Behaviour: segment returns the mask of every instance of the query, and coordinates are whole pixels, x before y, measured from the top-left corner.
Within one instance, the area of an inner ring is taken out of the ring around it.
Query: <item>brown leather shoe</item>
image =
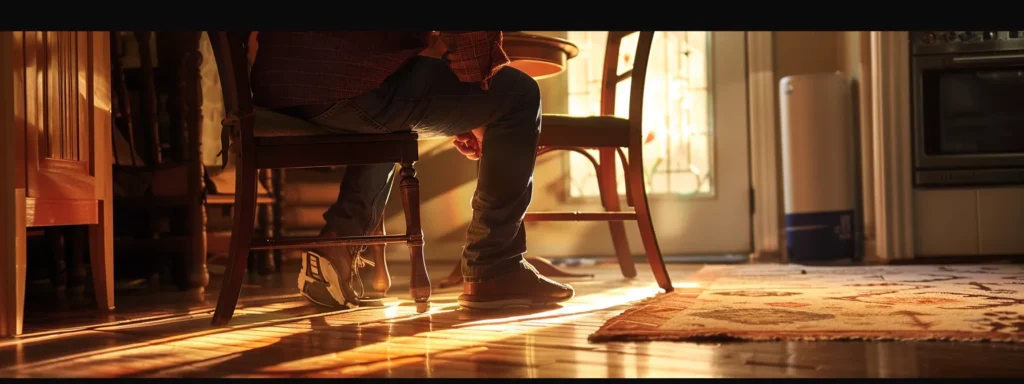
[[[510,306],[526,306],[535,307],[551,305],[572,299],[575,293],[573,288],[569,285],[556,282],[540,274],[530,266],[530,269],[518,269],[514,272],[489,280],[477,283],[469,282],[464,282],[464,293],[458,299],[460,305],[466,308],[475,309],[498,309]]]

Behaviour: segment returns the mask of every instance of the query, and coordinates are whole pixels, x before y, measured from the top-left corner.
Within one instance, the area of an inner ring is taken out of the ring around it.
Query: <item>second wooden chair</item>
[[[237,165],[233,222],[228,264],[213,320],[213,325],[224,325],[231,319],[240,293],[248,254],[252,250],[320,247],[347,245],[371,245],[402,242],[407,243],[412,263],[410,291],[419,312],[427,311],[431,289],[423,254],[423,235],[420,225],[419,182],[413,165],[418,159],[417,135],[413,133],[366,135],[335,135],[325,128],[304,120],[265,110],[254,111],[249,83],[246,45],[248,34],[210,31],[209,35],[219,69],[224,97],[225,111],[224,128],[231,136],[231,145],[239,154],[240,161]],[[256,207],[256,184],[258,169],[322,167],[370,163],[397,163],[401,166],[399,176],[407,227],[407,234],[329,238],[252,239]],[[382,253],[376,262],[375,288],[388,278]]]
[[[603,65],[603,79],[601,89],[601,116],[574,116],[547,114],[542,116],[542,133],[539,140],[540,149],[538,156],[557,150],[570,150],[584,155],[596,168],[602,204],[606,212],[531,212],[526,214],[525,221],[608,221],[621,272],[626,277],[636,277],[635,264],[629,247],[623,221],[636,221],[648,262],[659,286],[669,293],[673,288],[661,252],[654,229],[649,206],[643,167],[643,136],[642,131],[643,99],[649,58],[654,35],[654,31],[610,31],[608,36]],[[615,116],[616,85],[628,79],[630,83],[628,119]],[[624,39],[634,33],[638,35],[636,48],[632,57],[632,68],[619,72],[619,53]],[[623,165],[626,182],[626,201],[634,211],[621,210],[616,181],[616,153]],[[584,149],[598,149],[598,160]]]

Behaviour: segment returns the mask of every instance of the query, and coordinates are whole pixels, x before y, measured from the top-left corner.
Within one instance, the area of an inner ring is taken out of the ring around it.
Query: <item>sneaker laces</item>
[[[352,276],[351,281],[356,283],[352,288],[360,299],[365,296],[365,289],[360,275],[359,270],[368,266],[375,267],[375,262],[363,257],[362,251],[353,255],[351,273]]]

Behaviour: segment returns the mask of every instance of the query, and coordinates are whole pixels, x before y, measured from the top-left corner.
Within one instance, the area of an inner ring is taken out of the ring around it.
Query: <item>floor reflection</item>
[[[25,377],[51,376],[62,377],[92,376],[97,377],[204,377],[236,372],[263,377],[312,377],[399,376],[415,371],[427,378],[438,372],[461,372],[471,376],[506,374],[540,377],[539,367],[573,360],[573,353],[554,353],[549,350],[538,356],[538,348],[559,348],[558,336],[542,333],[547,328],[574,323],[590,315],[648,297],[657,292],[651,285],[625,285],[580,296],[565,306],[513,309],[502,311],[472,311],[459,308],[452,298],[436,297],[432,311],[418,315],[411,302],[403,301],[384,308],[369,308],[335,313],[323,312],[301,300],[240,308],[230,327],[214,328],[205,325],[209,316],[190,313],[168,317],[155,317],[144,321],[79,328],[77,333],[65,333],[69,342],[84,332],[97,332],[128,336],[136,341],[13,366],[0,371],[2,375]],[[47,336],[53,337],[62,335],[58,330],[30,336],[17,345],[19,349]],[[503,366],[510,369],[497,373],[493,366]],[[576,376],[577,372],[570,370],[558,373]],[[87,370],[73,369],[83,364],[89,365]],[[588,329],[575,336],[585,338]]]
[[[463,310],[456,305],[457,289],[435,293],[431,311],[419,315],[406,296],[385,307],[331,311],[311,305],[293,293],[246,296],[228,327],[210,327],[210,303],[183,304],[177,313],[118,313],[116,321],[89,325],[77,323],[0,342],[0,377],[255,377],[278,378],[307,377],[475,378],[496,377],[546,378],[743,377],[840,377],[1011,376],[1024,374],[1015,362],[1024,356],[1024,347],[1011,344],[953,343],[809,342],[701,343],[644,342],[638,343],[591,343],[586,339],[608,319],[659,291],[651,278],[623,280],[616,266],[596,267],[594,280],[571,281],[578,291],[577,298],[558,307],[494,312]],[[673,265],[678,287],[693,285],[685,280],[687,271]]]

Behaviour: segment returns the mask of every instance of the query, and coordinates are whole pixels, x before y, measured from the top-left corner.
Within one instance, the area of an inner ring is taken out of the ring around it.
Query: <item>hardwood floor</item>
[[[572,268],[597,275],[592,279],[565,280],[577,287],[577,298],[559,308],[538,311],[474,312],[459,309],[455,300],[461,289],[434,290],[432,311],[418,315],[402,282],[407,281],[408,265],[396,264],[391,268],[396,285],[390,292],[399,299],[385,307],[332,312],[311,305],[295,293],[295,266],[272,281],[244,286],[240,307],[229,326],[216,328],[209,325],[220,275],[213,275],[208,293],[165,292],[156,294],[130,293],[118,296],[118,310],[106,315],[87,309],[36,309],[27,313],[26,336],[0,340],[0,377],[406,377],[410,378],[485,377],[937,377],[1012,377],[1024,375],[1024,346],[998,343],[900,342],[776,342],[703,344],[666,342],[589,344],[587,337],[611,317],[630,307],[630,303],[653,295],[657,289],[647,265],[638,266],[640,279],[623,280],[615,264]],[[677,286],[685,284],[687,275],[699,269],[698,265],[670,265],[670,272]],[[435,280],[445,276],[450,263],[432,263],[431,274]]]

